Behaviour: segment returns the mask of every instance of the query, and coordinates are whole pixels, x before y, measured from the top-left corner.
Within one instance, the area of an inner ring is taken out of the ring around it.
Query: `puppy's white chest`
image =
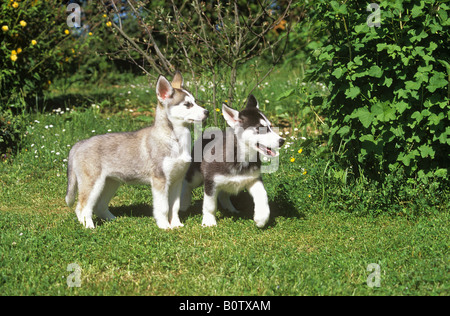
[[[182,179],[188,168],[190,163],[190,155],[184,156],[180,155],[179,157],[168,157],[164,158],[163,165],[163,170],[165,175],[170,182],[171,182],[176,179]]]
[[[222,190],[232,194],[237,194],[244,189],[248,187],[256,181],[259,177],[259,172],[254,172],[254,173],[239,175],[217,175],[214,177],[214,181],[217,187]]]
[[[171,154],[163,159],[163,171],[166,176],[171,182],[176,179],[182,179],[184,176],[191,161],[191,156],[189,152],[190,144],[190,135],[189,130],[185,128],[175,129],[174,133],[176,141],[172,145]]]

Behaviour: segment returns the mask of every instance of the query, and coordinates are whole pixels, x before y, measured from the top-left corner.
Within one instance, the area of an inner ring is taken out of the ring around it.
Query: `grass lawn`
[[[433,204],[399,201],[397,210],[385,214],[378,212],[360,198],[366,195],[376,197],[376,191],[355,191],[337,172],[328,177],[332,169],[317,143],[305,142],[293,128],[283,131],[291,144],[281,151],[279,171],[263,176],[271,203],[272,215],[268,228],[258,229],[252,219],[252,205],[245,193],[233,200],[243,214],[235,216],[218,211],[218,227],[201,228],[201,211],[202,189],[195,190],[193,207],[181,218],[186,227],[167,231],[158,229],[151,215],[151,190],[143,186],[122,186],[112,201],[111,210],[118,218],[114,222],[99,223],[95,230],[84,229],[78,222],[74,211],[65,205],[67,154],[75,142],[96,134],[136,129],[150,123],[145,118],[151,111],[151,106],[106,113],[96,106],[72,111],[63,106],[59,111],[31,116],[19,153],[0,164],[0,295],[388,295],[449,295],[449,223],[448,200],[444,199]],[[67,267],[74,263],[81,268],[80,275]],[[80,287],[68,287],[68,281],[81,281]],[[368,287],[368,281],[379,281],[379,287]],[[377,276],[373,268],[368,270],[370,263],[380,268]],[[360,201],[357,206],[351,201]]]
[[[15,195],[27,194],[27,198],[20,202],[4,202],[3,195],[0,212],[1,244],[0,294],[5,295],[252,295],[449,295],[448,228],[449,217],[447,212],[431,217],[422,217],[412,222],[400,217],[381,216],[376,219],[314,210],[300,217],[278,215],[266,229],[258,229],[249,216],[235,217],[219,216],[218,226],[213,228],[201,228],[201,215],[195,212],[184,217],[185,228],[168,231],[158,229],[153,219],[145,214],[140,205],[125,196],[149,195],[146,188],[123,188],[113,204],[126,206],[112,207],[112,211],[120,217],[115,221],[101,224],[94,230],[86,230],[77,222],[75,214],[63,204],[64,181],[50,171],[40,177],[30,178]],[[66,269],[71,262],[81,266],[81,287],[69,288],[66,282],[71,272]],[[380,266],[380,287],[369,287],[366,280],[373,271],[366,271],[371,262]]]

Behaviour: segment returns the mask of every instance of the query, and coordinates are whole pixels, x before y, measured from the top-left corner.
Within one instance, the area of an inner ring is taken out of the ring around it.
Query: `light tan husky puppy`
[[[159,76],[156,87],[158,102],[154,124],[149,127],[133,132],[114,133],[95,136],[79,142],[74,145],[69,154],[68,169],[68,184],[66,198],[66,202],[70,207],[74,204],[76,192],[78,188],[78,203],[75,211],[80,222],[87,228],[94,228],[92,217],[93,213],[105,220],[110,220],[115,218],[108,209],[108,204],[118,188],[123,183],[152,185],[153,215],[159,228],[165,229],[183,226],[178,215],[182,182],[191,160],[190,151],[191,136],[188,128],[189,124],[205,120],[209,112],[195,103],[194,97],[183,88],[183,80],[181,74],[177,71],[171,84],[164,76]]]

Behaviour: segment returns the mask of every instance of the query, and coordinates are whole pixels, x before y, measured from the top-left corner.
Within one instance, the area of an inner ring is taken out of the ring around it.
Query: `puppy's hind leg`
[[[203,177],[200,171],[196,171],[192,172],[192,168],[197,168],[197,165],[194,165],[192,163],[185,178],[183,181],[181,195],[181,201],[180,210],[182,211],[186,211],[189,207],[191,204],[192,194],[192,190],[197,187],[201,185],[203,182]]]
[[[191,203],[192,193],[192,188],[190,183],[185,179],[184,179],[182,183],[181,195],[180,200],[180,210],[184,212],[185,211],[188,209]]]
[[[240,212],[235,208],[230,199],[230,194],[224,191],[222,191],[218,194],[218,198],[219,202],[223,208],[229,211],[230,212],[236,214]]]
[[[109,178],[106,178],[104,186],[94,210],[96,215],[105,220],[114,220],[115,216],[109,211],[108,206],[110,201],[113,197],[120,185],[120,182]]]
[[[105,180],[102,178],[98,178],[94,184],[90,183],[83,183],[82,186],[80,184],[79,193],[79,205],[77,205],[77,215],[79,214],[78,218],[83,225],[87,228],[95,228],[92,218],[93,211],[95,206],[96,206],[105,183]]]
[[[95,228],[94,224],[92,220],[92,214],[93,212],[91,203],[89,203],[90,198],[90,194],[92,190],[92,186],[84,186],[79,188],[78,203],[75,211],[78,219],[81,224],[86,228]]]
[[[85,181],[80,181],[79,183],[78,194],[78,200],[77,205],[75,211],[78,219],[81,224],[86,227],[93,228],[94,228],[94,226],[92,220],[92,211],[90,215],[85,212],[86,206],[88,202],[90,193],[92,189],[92,185],[88,185]]]

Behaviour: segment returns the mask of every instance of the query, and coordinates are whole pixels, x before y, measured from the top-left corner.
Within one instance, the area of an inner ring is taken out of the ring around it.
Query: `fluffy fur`
[[[68,183],[66,201],[69,206],[74,205],[76,193],[78,190],[78,202],[75,211],[80,222],[87,228],[94,228],[92,217],[93,213],[105,220],[111,220],[116,217],[108,210],[108,204],[121,184],[144,184],[151,185],[153,198],[153,215],[158,226],[163,229],[182,226],[178,214],[182,181],[191,161],[190,150],[190,133],[188,127],[191,123],[206,119],[208,111],[196,104],[194,97],[183,88],[183,80],[181,74],[177,71],[171,84],[165,77],[161,76],[157,80],[156,91],[158,100],[155,121],[152,126],[134,132],[114,133],[95,136],[79,142],[74,145],[69,154],[68,165]]]
[[[252,195],[255,205],[254,221],[258,227],[264,227],[268,221],[270,213],[267,195],[261,177],[261,162],[259,154],[273,158],[278,155],[277,149],[282,146],[285,140],[272,130],[271,123],[259,109],[258,103],[253,95],[249,95],[246,108],[240,112],[233,109],[224,104],[222,108],[224,117],[230,127],[225,131],[205,133],[194,145],[192,156],[194,159],[187,172],[183,184],[181,209],[185,210],[190,206],[192,189],[204,183],[203,219],[202,226],[216,226],[215,212],[218,200],[224,208],[232,212],[238,212],[229,199],[230,194],[236,194],[245,189]],[[201,148],[202,157],[197,161],[196,152]]]

